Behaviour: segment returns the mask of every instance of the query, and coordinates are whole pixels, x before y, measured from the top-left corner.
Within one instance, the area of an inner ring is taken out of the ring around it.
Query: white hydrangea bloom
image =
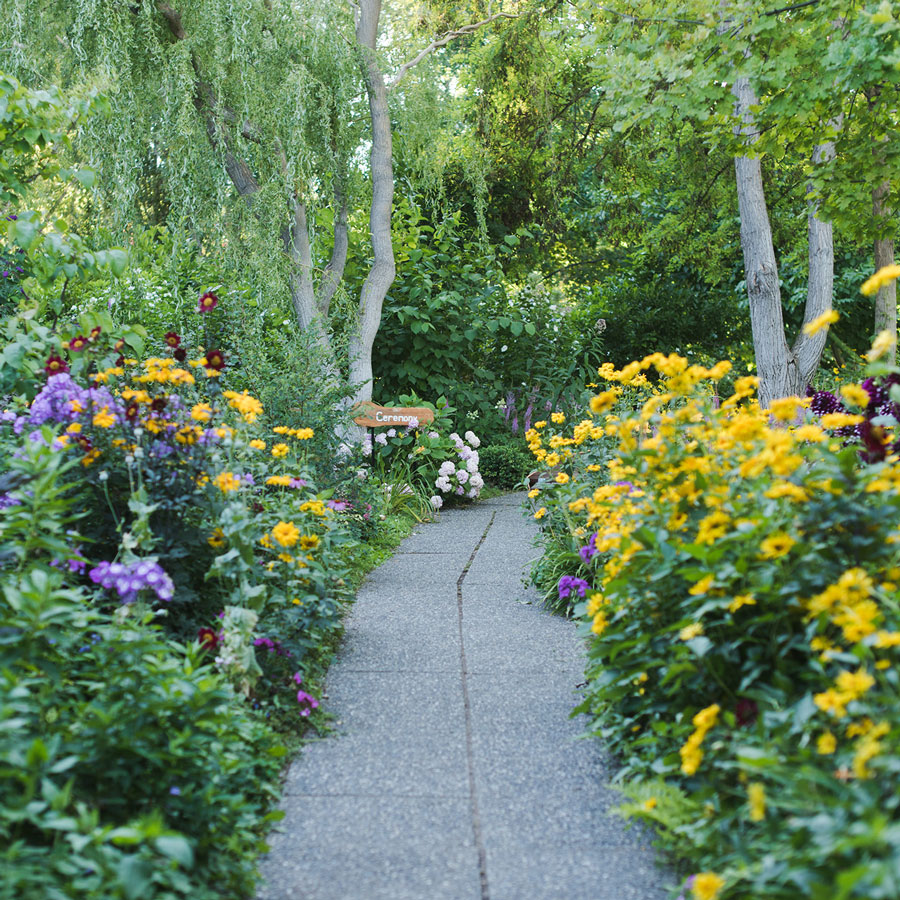
[[[443,505],[443,499],[439,495],[435,495],[430,498],[430,502],[433,508],[436,510],[440,509]]]
[[[481,440],[470,430],[465,433],[465,438],[472,447],[477,449],[480,446]]]

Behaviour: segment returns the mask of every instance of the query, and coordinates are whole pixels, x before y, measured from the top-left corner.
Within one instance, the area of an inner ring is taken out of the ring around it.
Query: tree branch
[[[480,21],[464,26],[458,29],[451,30],[438,37],[416,55],[413,59],[402,65],[394,77],[386,86],[389,91],[394,89],[411,68],[417,65],[432,52],[450,43],[454,39],[471,33],[482,27],[502,18],[511,19],[518,19],[523,14],[515,13],[497,12]]]

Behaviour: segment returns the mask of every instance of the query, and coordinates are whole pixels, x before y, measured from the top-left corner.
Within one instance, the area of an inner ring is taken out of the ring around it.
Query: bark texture
[[[885,330],[892,334],[895,348],[897,339],[897,303],[896,282],[891,280],[891,283],[882,287],[877,293],[875,305],[875,334]],[[894,264],[894,240],[889,238],[874,240],[874,260],[875,272],[885,266]],[[873,213],[876,220],[891,215],[885,203],[890,183],[885,182],[873,191]],[[896,349],[892,354],[896,358]]]
[[[382,0],[360,0],[356,15],[356,35],[368,98],[372,128],[372,146],[370,160],[372,184],[372,200],[369,220],[370,234],[374,261],[362,287],[359,305],[358,325],[350,341],[350,382],[354,391],[352,403],[372,399],[372,346],[380,324],[384,298],[395,277],[395,263],[391,238],[391,218],[394,187],[391,128],[385,81],[377,60],[375,51]]]

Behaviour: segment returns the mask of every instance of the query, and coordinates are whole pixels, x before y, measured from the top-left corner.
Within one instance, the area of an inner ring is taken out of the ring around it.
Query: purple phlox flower
[[[562,576],[559,581],[558,586],[558,594],[560,601],[569,598],[573,591],[578,593],[579,598],[583,599],[589,586],[587,581],[573,576]]]
[[[103,561],[87,573],[92,581],[107,590],[115,590],[123,603],[131,603],[135,601],[142,590],[152,591],[160,601],[170,601],[174,595],[174,585],[171,579],[158,563],[152,560],[141,560],[128,564]]]
[[[297,702],[303,707],[300,711],[300,715],[304,717],[308,717],[311,711],[319,707],[319,702],[312,696],[304,691],[300,690],[297,694]]]
[[[299,671],[292,676],[293,680],[298,686],[302,684],[303,680],[302,674]]]
[[[0,422],[15,422],[18,417],[14,411],[10,410],[4,410],[0,412]]]
[[[181,795],[181,789],[176,786],[172,786],[169,790],[169,794],[173,796],[177,796]]]
[[[251,486],[255,485],[255,481],[254,476],[250,473],[246,473],[239,477],[244,483]]]
[[[590,538],[587,544],[579,549],[579,553],[584,563],[588,563],[590,560],[597,552],[596,544],[597,532],[595,532]]]
[[[14,506],[21,505],[21,501],[15,498],[10,493],[0,493],[0,509],[10,508]]]

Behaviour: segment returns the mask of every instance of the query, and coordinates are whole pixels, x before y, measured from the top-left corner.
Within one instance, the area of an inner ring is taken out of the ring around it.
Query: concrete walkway
[[[443,512],[438,522],[421,527],[366,581],[348,618],[345,643],[327,678],[327,707],[337,716],[336,734],[307,746],[290,770],[282,803],[287,815],[270,839],[271,851],[261,866],[266,880],[258,900],[665,900],[671,877],[657,866],[646,836],[609,812],[622,799],[604,786],[608,780],[607,763],[595,740],[578,740],[584,723],[569,718],[585,662],[573,624],[543,611],[522,579],[533,556],[534,527],[521,516],[521,497],[507,496],[466,509]]]

